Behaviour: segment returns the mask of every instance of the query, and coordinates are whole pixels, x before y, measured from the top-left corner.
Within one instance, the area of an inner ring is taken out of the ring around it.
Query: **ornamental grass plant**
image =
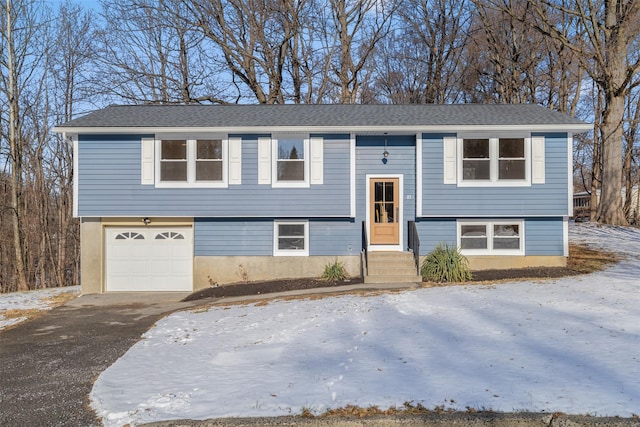
[[[425,258],[421,266],[421,273],[423,281],[442,282],[462,282],[471,280],[472,276],[467,259],[460,251],[456,245],[451,245],[444,243],[439,243]]]

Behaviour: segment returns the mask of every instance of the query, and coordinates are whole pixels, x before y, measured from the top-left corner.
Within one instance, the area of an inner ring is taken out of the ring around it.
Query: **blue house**
[[[341,261],[351,276],[363,276],[369,282],[418,281],[417,263],[440,242],[456,244],[469,259],[472,269],[565,266],[568,253],[568,220],[572,213],[572,134],[589,130],[591,126],[572,117],[534,105],[271,105],[203,106],[111,106],[55,127],[74,145],[74,211],[81,220],[82,293],[125,291],[193,291],[213,285],[287,277],[319,277],[326,264]]]

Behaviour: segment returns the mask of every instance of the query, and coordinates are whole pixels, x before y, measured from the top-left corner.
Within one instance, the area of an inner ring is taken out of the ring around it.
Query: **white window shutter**
[[[142,138],[141,143],[141,185],[154,185],[154,166],[155,142],[153,138]]]
[[[310,169],[311,167],[310,176],[311,174],[310,184],[323,184],[323,137],[315,137],[310,139]]]
[[[532,158],[531,162],[532,168],[532,174],[531,178],[532,184],[545,184],[545,137],[539,136],[535,136],[531,138],[532,154]]]
[[[228,149],[229,157],[228,170],[229,176],[228,181],[229,185],[238,185],[242,183],[242,164],[241,160],[242,154],[242,137],[230,137],[228,141]]]
[[[271,169],[272,165],[271,158],[271,137],[258,137],[258,184],[271,184]]]
[[[443,137],[443,158],[444,180],[444,184],[457,184],[457,167],[456,169],[457,161],[456,155],[457,147],[457,137]]]

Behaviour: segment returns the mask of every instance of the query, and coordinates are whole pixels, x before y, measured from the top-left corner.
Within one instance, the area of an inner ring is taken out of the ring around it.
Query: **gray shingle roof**
[[[493,105],[471,104],[440,105],[242,105],[220,106],[182,105],[160,106],[151,105],[129,106],[111,106],[91,113],[58,126],[56,130],[64,131],[69,128],[173,128],[177,127],[220,128],[274,127],[364,127],[368,126],[411,127],[428,126],[547,125],[566,125],[571,128],[584,127],[585,123],[569,116],[537,105]]]

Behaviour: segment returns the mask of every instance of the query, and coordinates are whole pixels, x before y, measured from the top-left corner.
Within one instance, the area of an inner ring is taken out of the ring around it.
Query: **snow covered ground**
[[[72,286],[74,287],[56,288],[23,292],[17,292],[5,294],[0,294],[0,330],[1,330],[11,325],[19,323],[27,319],[25,316],[12,317],[6,317],[7,312],[17,310],[47,310],[53,307],[52,303],[59,294],[68,293],[79,294],[80,290],[80,286]]]
[[[625,253],[627,259],[606,271],[580,277],[507,283],[490,286],[474,285],[430,288],[371,297],[345,296],[313,300],[281,301],[260,305],[217,307],[202,312],[179,312],[162,320],[119,360],[99,376],[91,394],[92,405],[108,427],[180,418],[203,419],[216,417],[297,415],[305,408],[315,413],[348,405],[389,407],[411,402],[430,408],[438,406],[459,410],[530,411],[629,417],[640,412],[640,230],[584,224],[570,227],[571,240]]]

